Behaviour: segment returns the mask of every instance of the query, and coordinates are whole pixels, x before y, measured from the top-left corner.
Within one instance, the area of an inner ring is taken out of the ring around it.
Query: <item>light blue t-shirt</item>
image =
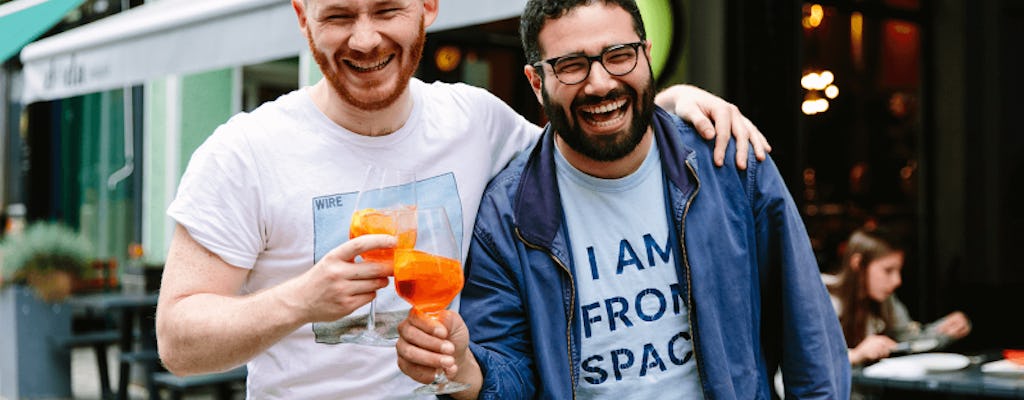
[[[651,150],[639,169],[631,175],[617,179],[601,179],[586,174],[571,166],[559,151],[556,157],[558,183],[570,239],[576,287],[579,295],[576,312],[581,325],[581,359],[578,399],[702,399],[702,393],[693,352],[685,289],[677,274],[676,262],[680,262],[679,247],[670,233],[665,201],[662,170],[656,146],[652,144]]]

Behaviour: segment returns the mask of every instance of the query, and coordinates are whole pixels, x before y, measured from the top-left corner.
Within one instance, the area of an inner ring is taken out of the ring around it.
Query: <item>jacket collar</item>
[[[534,245],[549,247],[562,225],[563,216],[554,159],[556,150],[553,131],[549,123],[545,128],[539,143],[532,151],[522,173],[522,178],[516,191],[514,203],[514,212],[520,234],[528,242]],[[670,182],[687,194],[693,185],[684,162],[694,154],[684,143],[676,119],[656,105],[653,115],[652,126],[662,162],[663,173]]]

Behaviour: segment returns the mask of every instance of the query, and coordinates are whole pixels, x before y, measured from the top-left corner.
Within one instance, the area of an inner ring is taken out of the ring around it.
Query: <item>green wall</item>
[[[172,195],[168,181],[168,168],[173,168],[167,155],[172,133],[168,128],[168,80],[157,80],[146,85],[145,104],[145,131],[143,149],[143,175],[143,238],[144,258],[150,262],[161,262],[165,257],[169,239],[167,235],[168,225],[165,209]]]
[[[192,153],[219,125],[227,121],[233,114],[232,100],[234,95],[233,86],[233,69],[225,69],[183,77],[181,84],[181,140],[179,165],[182,173],[187,165]]]
[[[175,77],[151,82],[147,85],[146,114],[145,170],[143,179],[145,183],[143,219],[145,260],[149,263],[162,263],[165,259],[174,223],[166,214],[167,207],[173,199],[178,182],[192,154],[219,125],[227,121],[234,113],[234,88],[233,69],[224,69],[179,77]]]

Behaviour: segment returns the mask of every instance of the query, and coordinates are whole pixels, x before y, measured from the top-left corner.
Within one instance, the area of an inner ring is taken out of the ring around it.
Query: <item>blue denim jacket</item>
[[[824,286],[801,217],[773,161],[757,162],[751,153],[747,171],[713,166],[711,144],[698,136],[692,127],[658,108],[652,123],[666,181],[670,211],[682,251],[677,273],[686,288],[698,372],[706,399],[770,399],[771,378],[776,367],[783,369],[788,399],[846,399],[850,394],[850,375],[846,344]],[[555,172],[553,133],[549,127],[530,153],[521,155],[493,179],[481,203],[472,240],[460,312],[468,326],[472,341],[469,346],[485,374],[481,399],[574,399],[579,376],[580,328],[575,282]],[[726,159],[734,157],[735,146],[730,146]]]

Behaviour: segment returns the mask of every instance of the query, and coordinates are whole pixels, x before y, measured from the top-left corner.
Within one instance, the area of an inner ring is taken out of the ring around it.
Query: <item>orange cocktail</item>
[[[380,209],[368,208],[355,211],[353,215],[349,233],[350,239],[367,234],[381,234],[394,235],[399,239],[396,248],[412,248],[416,242],[415,207],[405,207],[400,209]],[[361,254],[364,260],[379,263],[391,263],[394,257],[393,249],[375,249]]]
[[[460,261],[412,249],[396,249],[395,254],[394,275],[398,294],[410,303],[418,311],[423,312],[429,315],[442,310],[453,300],[462,288],[463,284],[463,273]]]

